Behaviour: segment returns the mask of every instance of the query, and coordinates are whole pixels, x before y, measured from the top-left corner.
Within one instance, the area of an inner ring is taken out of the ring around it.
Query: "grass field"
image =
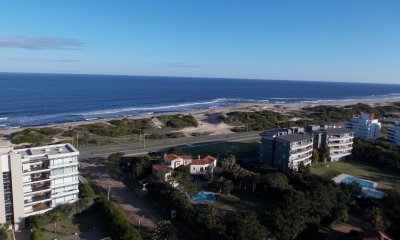
[[[209,145],[201,146],[196,146],[189,148],[183,148],[182,151],[187,154],[190,154],[194,156],[201,155],[205,155],[207,154],[215,156],[224,156],[232,154],[239,158],[256,157],[258,156],[260,144],[257,140],[250,140],[252,141],[230,142],[225,142],[217,143]]]
[[[395,189],[400,191],[400,171],[395,169],[382,167],[373,166],[367,162],[363,162],[358,160],[343,160],[345,161],[334,162],[326,164],[329,166],[323,166],[323,164],[315,164],[311,166],[311,172],[315,174],[319,175],[327,179],[331,179],[336,176],[342,173],[348,174],[356,177],[377,182],[378,184],[377,188],[386,189]]]

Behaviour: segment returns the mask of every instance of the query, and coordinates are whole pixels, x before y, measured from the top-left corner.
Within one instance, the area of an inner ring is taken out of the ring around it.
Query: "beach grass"
[[[328,165],[320,164],[313,164],[311,167],[311,173],[318,175],[327,179],[331,179],[336,176],[342,173],[348,174],[359,178],[368,180],[373,181],[378,183],[378,188],[383,189],[395,189],[400,191],[400,177],[399,170],[392,168],[382,167],[374,165],[364,161],[358,160],[342,160],[344,161],[332,162],[326,164]]]

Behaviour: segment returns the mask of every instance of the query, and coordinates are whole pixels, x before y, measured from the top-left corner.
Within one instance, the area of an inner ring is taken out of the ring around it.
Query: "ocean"
[[[209,109],[233,106],[243,103],[276,103],[317,102],[353,99],[366,99],[396,97],[400,97],[400,85],[303,81],[267,80],[204,78],[172,77],[129,76],[93,75],[0,73],[0,128],[12,128],[108,118],[185,111],[190,110]]]

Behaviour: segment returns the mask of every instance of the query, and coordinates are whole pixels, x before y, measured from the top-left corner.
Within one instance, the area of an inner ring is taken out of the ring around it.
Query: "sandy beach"
[[[194,116],[199,123],[199,127],[195,128],[195,127],[186,128],[179,131],[189,134],[195,132],[197,133],[224,134],[231,132],[232,126],[224,123],[220,122],[218,117],[229,112],[238,111],[259,111],[268,110],[283,113],[288,113],[294,111],[298,111],[302,108],[323,105],[342,106],[353,105],[359,103],[367,104],[373,106],[383,106],[395,102],[400,102],[400,97],[395,98],[375,99],[351,100],[345,100],[341,101],[339,100],[331,101],[292,103],[284,103],[280,104],[272,103],[253,104],[249,103],[240,104],[236,106],[216,109],[197,110],[191,111],[171,113],[167,113],[164,115],[179,114],[190,114]],[[113,119],[123,119],[121,118],[106,119],[100,119],[85,121],[81,121],[32,127],[32,128],[51,127],[66,129],[72,128],[80,125],[106,122]],[[12,128],[10,129],[0,129],[0,135],[6,135],[23,130],[24,128]],[[156,117],[161,115],[137,115],[139,116],[124,117],[130,119],[139,119]]]

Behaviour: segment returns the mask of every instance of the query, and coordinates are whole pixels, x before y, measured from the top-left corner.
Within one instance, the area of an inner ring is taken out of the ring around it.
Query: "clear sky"
[[[0,2],[0,72],[47,72],[105,74],[151,75],[277,79],[400,83],[400,0],[262,0],[258,1],[232,0],[157,0],[126,1],[96,0],[62,0],[18,1],[6,0]]]

